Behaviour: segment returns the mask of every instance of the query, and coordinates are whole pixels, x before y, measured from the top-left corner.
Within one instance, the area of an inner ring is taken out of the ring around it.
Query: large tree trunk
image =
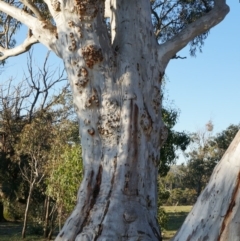
[[[161,240],[161,236],[156,218],[157,214],[157,167],[159,159],[160,144],[166,138],[166,132],[161,119],[161,96],[160,91],[163,68],[157,62],[156,40],[152,37],[153,32],[151,22],[149,1],[124,1],[117,8],[120,18],[111,20],[116,23],[120,22],[118,31],[129,33],[128,37],[120,36],[114,39],[115,52],[112,51],[107,33],[105,24],[100,19],[102,14],[97,14],[96,18],[92,18],[94,3],[86,8],[86,12],[82,13],[83,24],[88,26],[80,30],[72,14],[66,21],[70,24],[67,37],[65,28],[62,35],[58,36],[70,51],[63,51],[65,64],[72,87],[75,105],[79,119],[84,168],[84,178],[79,191],[77,205],[56,240],[152,240]],[[77,43],[75,36],[80,34],[84,37]],[[73,50],[78,43],[82,47],[77,52]],[[104,9],[103,2],[99,12]],[[133,17],[132,11],[136,13]],[[131,33],[135,31],[137,35]]]
[[[240,131],[239,131],[219,163],[215,168],[208,184],[199,197],[196,203],[186,219],[182,227],[171,241],[194,240],[202,241],[206,240],[217,241],[235,241],[240,240],[240,231],[239,227],[240,221],[240,204],[239,206],[240,197]]]
[[[30,46],[38,41],[44,44],[54,51],[64,62],[73,93],[74,101],[79,120],[84,167],[84,178],[79,190],[77,205],[56,239],[57,241],[126,240],[161,240],[161,236],[156,219],[157,203],[157,169],[160,147],[165,139],[167,134],[161,119],[161,80],[169,60],[192,40],[220,22],[225,17],[229,10],[225,0],[215,0],[213,9],[192,23],[188,25],[172,38],[159,46],[156,41],[151,20],[150,0],[61,0],[44,0],[55,22],[53,26],[44,14],[40,14],[36,5],[24,0],[34,14],[36,18],[19,9],[12,7],[4,1],[0,1],[0,10],[12,16],[27,25],[30,29],[28,39],[18,48],[13,51],[4,51],[4,58],[26,51]],[[104,11],[110,19],[111,33],[110,39],[104,19]]]

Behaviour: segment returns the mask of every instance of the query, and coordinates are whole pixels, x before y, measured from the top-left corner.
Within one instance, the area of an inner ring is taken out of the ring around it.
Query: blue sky
[[[205,42],[202,53],[197,53],[197,57],[190,57],[189,52],[189,47],[187,47],[178,54],[188,58],[181,60],[172,60],[167,68],[166,73],[168,81],[166,87],[168,91],[169,98],[173,100],[175,105],[181,111],[178,123],[174,128],[179,131],[185,130],[192,132],[202,128],[211,119],[213,122],[215,132],[219,132],[225,129],[231,124],[236,124],[240,123],[240,26],[240,2],[237,0],[228,0],[227,2],[231,8],[230,12],[220,24],[210,30],[210,34]]]
[[[197,57],[191,57],[189,54],[189,46],[182,50],[179,55],[188,57],[182,60],[172,60],[166,70],[167,80],[166,90],[168,98],[174,102],[174,106],[180,110],[179,120],[174,130],[180,131],[185,130],[189,132],[193,132],[201,128],[211,119],[214,124],[214,132],[219,132],[225,129],[231,124],[236,124],[240,123],[240,26],[240,4],[239,0],[228,0],[227,2],[231,9],[225,20],[211,30],[210,34],[205,42],[202,53],[197,53]],[[23,76],[23,71],[26,66],[26,55],[22,55],[10,59],[4,72],[0,77],[1,82],[11,76],[15,77],[17,81],[19,76]],[[47,49],[39,44],[36,48],[34,57],[38,63],[43,62]],[[51,62],[58,66],[62,61],[52,54]],[[23,40],[26,33],[21,32],[19,43]]]

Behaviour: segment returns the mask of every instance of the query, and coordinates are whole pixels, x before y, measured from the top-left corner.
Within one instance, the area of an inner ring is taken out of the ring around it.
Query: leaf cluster
[[[190,138],[188,134],[184,132],[178,132],[174,130],[173,129],[173,128],[176,124],[178,119],[179,113],[176,109],[171,108],[165,109],[167,108],[163,108],[162,111],[162,117],[165,124],[168,129],[168,136],[166,141],[160,151],[160,158],[159,173],[161,177],[167,175],[168,171],[170,170],[170,166],[174,163],[178,157],[177,152],[177,150],[185,151],[190,142]]]
[[[151,0],[152,14],[152,20],[155,32],[156,37],[159,43],[163,43],[175,36],[188,25],[194,22],[205,14],[209,12],[213,7],[213,0],[178,0],[174,1],[170,0]],[[194,56],[199,48],[201,52],[204,41],[207,37],[209,32],[208,31],[200,35],[193,39],[190,43],[190,54]]]

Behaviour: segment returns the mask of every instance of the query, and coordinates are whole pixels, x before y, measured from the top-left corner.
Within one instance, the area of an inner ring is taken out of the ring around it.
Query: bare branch
[[[163,64],[167,64],[170,59],[175,56],[175,54],[187,45],[193,38],[206,32],[211,28],[213,27],[223,20],[229,11],[229,8],[227,4],[226,5],[226,0],[215,0],[214,3],[214,8],[203,16],[194,22],[190,24],[171,39],[164,43],[159,46],[159,59],[163,58],[165,62]]]
[[[31,37],[27,37],[27,39],[20,45],[12,49],[6,49],[2,47],[0,47],[0,59],[1,61],[6,59],[12,56],[16,56],[23,53],[28,51],[31,47],[34,44],[38,43],[38,40],[32,35]]]

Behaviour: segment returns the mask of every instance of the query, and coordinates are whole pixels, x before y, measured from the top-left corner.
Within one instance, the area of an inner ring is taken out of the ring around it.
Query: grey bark
[[[25,47],[38,41],[44,44],[54,51],[64,62],[73,93],[74,101],[79,120],[84,167],[84,178],[79,190],[77,203],[75,208],[57,237],[55,241],[126,240],[130,241],[137,240],[161,240],[161,235],[156,217],[157,213],[157,170],[160,148],[166,138],[167,134],[161,118],[161,82],[166,67],[170,59],[193,38],[219,23],[229,10],[224,0],[215,1],[216,7],[209,13],[190,25],[171,40],[159,46],[155,38],[151,21],[150,0],[106,0],[106,15],[110,17],[111,27],[111,40],[104,21],[105,6],[104,1],[98,0],[53,1],[45,0],[56,23],[56,27],[49,22],[36,19],[19,10],[9,6],[1,1],[0,6],[1,10],[17,18],[31,28],[32,36],[24,44],[23,48],[10,52],[6,52],[5,58],[24,51]]]
[[[172,241],[193,240],[229,241],[235,241],[240,240],[240,235],[239,226],[240,220],[239,216],[240,184],[240,131],[239,131],[219,163],[215,168],[208,184],[199,197],[196,203],[186,219],[180,230],[176,234]]]

